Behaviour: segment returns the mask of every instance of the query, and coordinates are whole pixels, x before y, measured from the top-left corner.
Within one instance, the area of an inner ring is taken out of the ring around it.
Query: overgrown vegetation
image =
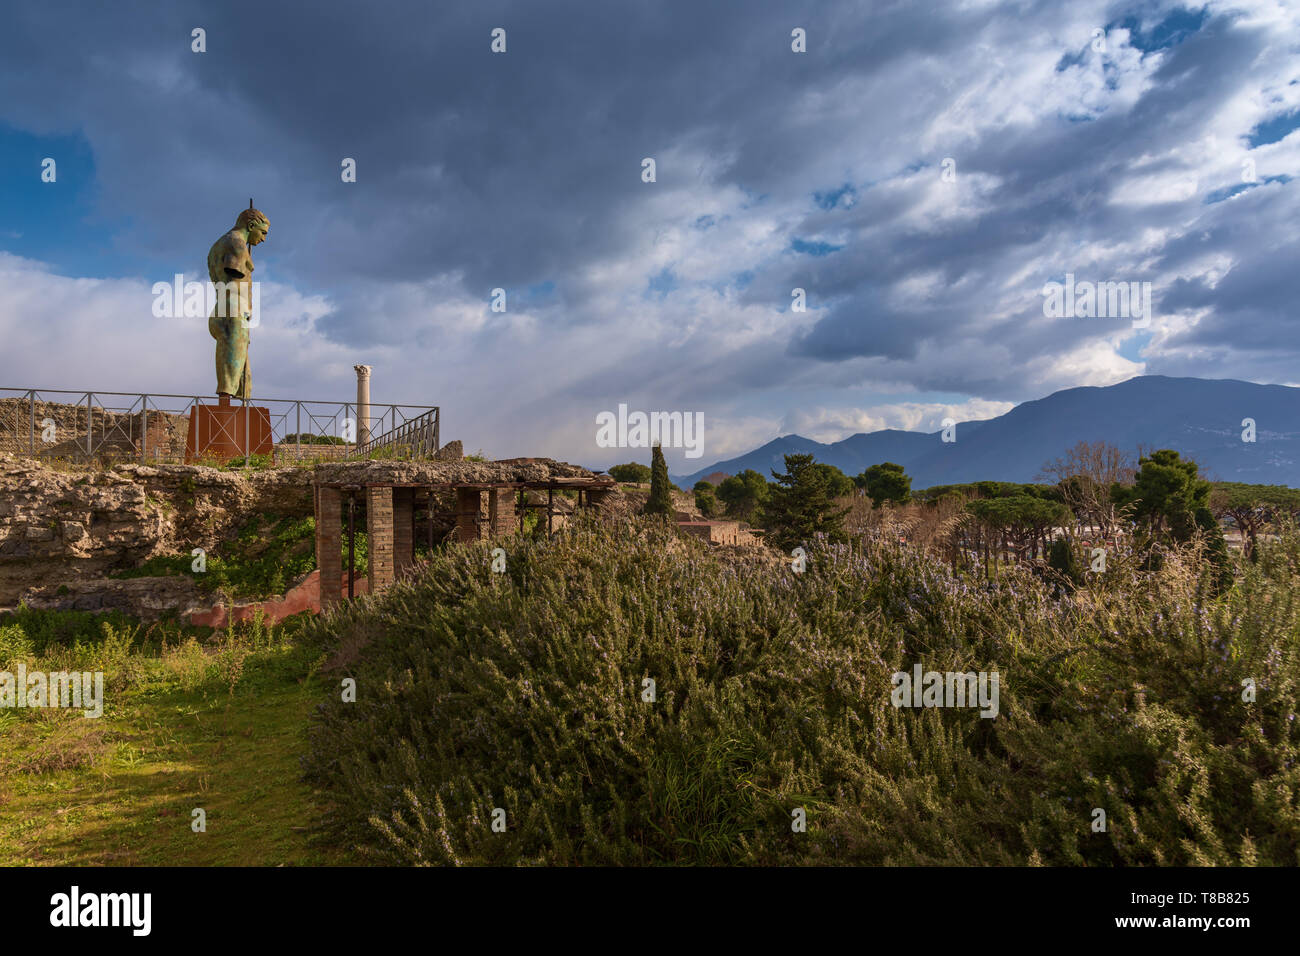
[[[315,519],[270,515],[253,515],[234,537],[217,550],[203,557],[203,564],[196,564],[198,558],[191,554],[155,556],[137,568],[116,573],[117,578],[172,575],[185,575],[193,578],[201,590],[210,593],[220,592],[235,600],[259,600],[283,594],[299,578],[315,568],[314,539]],[[358,573],[365,573],[368,567],[365,532],[359,530],[357,534],[356,563]],[[346,563],[346,534],[343,546]]]
[[[992,588],[890,534],[868,535],[852,546],[811,541],[805,572],[757,560],[748,567],[650,522],[603,528],[579,520],[554,538],[512,546],[505,574],[491,573],[488,546],[448,549],[408,583],[308,626],[338,649],[340,675],[357,677],[357,703],[328,699],[313,723],[309,777],[335,798],[324,832],[390,862],[486,864],[802,863],[1107,865],[1300,864],[1300,729],[1297,720],[1300,540],[1293,532],[1259,543],[1259,562],[1242,564],[1236,586],[1218,597],[1193,550],[1173,549],[1158,571],[1111,568],[1109,586],[1069,592],[1013,567]],[[1001,713],[991,721],[963,708],[896,709],[890,705],[891,675],[919,663],[929,670],[999,672]],[[807,833],[791,832],[792,813],[807,811]],[[1107,832],[1092,832],[1095,807],[1106,812]],[[505,810],[505,833],[491,828],[494,808]]]

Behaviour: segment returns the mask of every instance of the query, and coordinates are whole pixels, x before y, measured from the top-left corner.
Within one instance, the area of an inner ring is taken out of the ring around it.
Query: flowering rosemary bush
[[[1017,570],[991,585],[889,535],[867,536],[846,545],[811,544],[803,573],[774,558],[720,553],[650,521],[612,526],[581,522],[551,538],[454,547],[434,556],[417,577],[311,623],[309,633],[332,652],[335,675],[357,679],[356,703],[327,700],[313,722],[306,771],[331,800],[323,829],[383,861],[416,864],[1012,864],[1079,865],[1300,863],[1300,729],[1297,725],[1300,544],[1294,534],[1261,546],[1260,561],[1239,569],[1236,585],[1218,597],[1193,557],[1175,555],[1156,572],[1113,571],[1106,586],[1066,593]],[[976,708],[894,708],[890,675],[919,663],[927,670],[999,672],[999,716],[983,719]],[[508,552],[505,573],[492,572],[491,546]],[[1105,812],[1106,830],[1094,833],[1097,808]],[[1255,700],[1242,700],[1246,680],[1255,686]],[[791,827],[802,809],[807,832]]]

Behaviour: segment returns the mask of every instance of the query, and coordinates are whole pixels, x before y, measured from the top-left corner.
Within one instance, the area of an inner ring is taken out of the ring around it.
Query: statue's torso
[[[209,277],[212,282],[229,282],[235,277],[227,276],[226,269],[232,269],[242,274],[243,280],[250,280],[254,268],[248,245],[239,230],[235,229],[224,235],[214,243],[209,252],[207,260]]]

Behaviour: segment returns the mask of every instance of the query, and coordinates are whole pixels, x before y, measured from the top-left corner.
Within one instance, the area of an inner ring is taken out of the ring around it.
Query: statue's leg
[[[243,373],[237,338],[237,328],[240,324],[238,318],[229,316],[220,316],[215,314],[209,318],[209,330],[216,341],[215,362],[217,384],[216,393],[235,396],[239,394]],[[245,353],[247,338],[245,329]]]
[[[247,350],[247,345],[245,345],[244,355],[242,365],[238,397],[242,399],[251,399],[251,375],[250,362]]]
[[[235,318],[234,323],[233,347],[236,354],[238,388],[235,393],[236,397],[246,400],[251,398],[251,375],[249,363],[249,347],[250,335],[248,329],[241,318]]]

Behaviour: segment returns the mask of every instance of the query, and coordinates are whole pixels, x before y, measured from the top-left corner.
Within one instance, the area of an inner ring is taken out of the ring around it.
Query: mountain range
[[[1149,376],[1137,377],[1112,386],[1070,388],[1020,405],[993,419],[957,423],[954,442],[942,442],[942,432],[925,433],[891,429],[857,434],[829,445],[797,435],[781,436],[750,452],[672,479],[687,490],[699,479],[716,471],[733,475],[750,467],[770,479],[772,470],[783,472],[785,454],[808,453],[852,476],[877,463],[889,461],[904,465],[916,490],[936,485],[983,480],[1026,482],[1037,481],[1044,464],[1059,457],[1079,441],[1103,440],[1128,452],[1171,448],[1198,462],[1202,475],[1215,480],[1300,486],[1300,388],[1226,380]],[[1255,442],[1242,441],[1247,417],[1255,422]]]

